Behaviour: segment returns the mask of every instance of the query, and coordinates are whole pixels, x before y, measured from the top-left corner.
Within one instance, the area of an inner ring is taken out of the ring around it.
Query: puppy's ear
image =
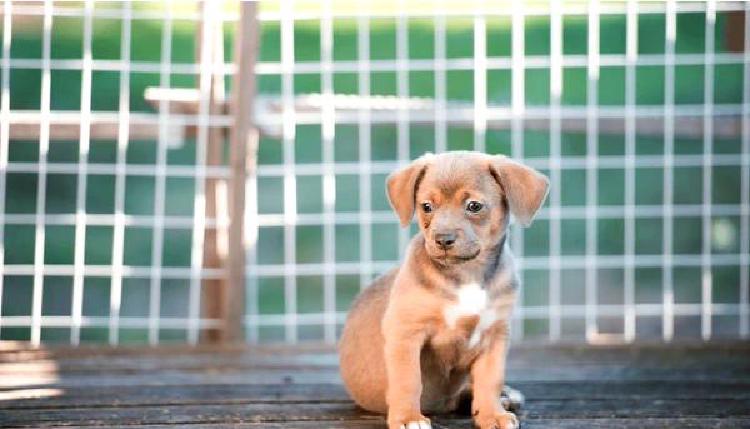
[[[503,190],[507,198],[511,214],[524,226],[529,226],[545,199],[548,192],[549,184],[548,178],[534,169],[517,162],[513,161],[502,155],[490,156],[490,172]]]
[[[408,226],[414,213],[416,193],[419,183],[432,156],[431,154],[427,154],[389,175],[387,179],[387,193],[389,201],[394,210],[398,216],[402,227]]]

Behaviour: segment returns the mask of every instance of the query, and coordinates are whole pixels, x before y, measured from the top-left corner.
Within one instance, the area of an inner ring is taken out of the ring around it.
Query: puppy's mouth
[[[480,254],[481,250],[477,249],[475,252],[467,254],[450,254],[446,251],[432,256],[439,261],[444,264],[448,264],[452,263],[454,264],[458,264],[466,262],[473,260]]]

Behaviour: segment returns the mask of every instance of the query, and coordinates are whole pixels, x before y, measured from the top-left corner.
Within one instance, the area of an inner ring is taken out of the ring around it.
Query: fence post
[[[255,73],[254,69],[258,51],[259,27],[256,18],[257,2],[240,2],[240,17],[235,36],[235,51],[234,58],[236,69],[232,85],[231,110],[233,125],[230,132],[230,176],[228,197],[230,221],[228,239],[228,286],[224,299],[224,327],[222,338],[225,342],[244,341],[245,279],[246,249],[244,224],[246,203],[245,199],[247,178],[255,172],[258,137],[257,130],[253,123],[253,116],[256,88]]]
[[[226,192],[225,179],[209,175],[205,179],[205,217],[215,220],[215,225],[205,229],[203,268],[212,269],[227,269],[227,232],[226,227],[227,209]],[[208,17],[202,16],[196,37],[196,58],[200,59],[204,55],[210,55],[209,61],[211,65],[210,78],[209,116],[223,114],[222,108],[225,95],[223,71],[215,67],[224,63],[223,40],[223,20],[217,19],[213,22],[207,22]],[[223,308],[224,296],[228,293],[229,281],[225,277],[205,279],[201,280],[201,301],[202,313],[205,318],[223,320],[225,312]],[[209,122],[206,161],[206,167],[218,167],[222,165],[226,130]],[[221,340],[221,328],[201,329],[201,341],[215,342]],[[208,51],[202,53],[200,39],[207,30],[210,34],[210,45]]]

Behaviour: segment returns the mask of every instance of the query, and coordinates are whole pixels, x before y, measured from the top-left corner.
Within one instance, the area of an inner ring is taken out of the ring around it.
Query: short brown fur
[[[409,224],[416,210],[420,231],[412,240],[402,265],[379,278],[356,299],[347,319],[340,344],[341,374],[348,391],[359,405],[366,409],[387,414],[388,428],[430,427],[423,413],[453,412],[461,397],[470,391],[472,398],[472,412],[476,426],[482,429],[507,429],[517,427],[516,416],[500,407],[500,393],[503,387],[509,320],[515,298],[517,279],[512,256],[506,240],[511,213],[522,225],[529,225],[547,195],[548,181],[544,175],[502,156],[493,156],[472,152],[453,152],[439,155],[426,155],[389,176],[387,186],[389,199],[403,226]]]

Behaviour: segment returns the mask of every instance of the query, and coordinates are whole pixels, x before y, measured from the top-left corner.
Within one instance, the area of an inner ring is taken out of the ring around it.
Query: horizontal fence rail
[[[649,340],[748,338],[750,326],[750,5],[734,1],[676,2],[495,2],[420,4],[403,0],[380,2],[262,2],[248,9],[231,0],[209,8],[209,2],[4,2],[2,6],[2,54],[0,72],[0,340],[71,343],[190,342],[243,338],[250,342],[336,341],[353,298],[377,276],[396,266],[417,226],[401,229],[385,198],[384,183],[388,173],[426,152],[469,150],[508,154],[550,176],[550,196],[530,229],[512,228],[510,244],[519,261],[522,283],[512,331],[515,340],[611,342]]]

